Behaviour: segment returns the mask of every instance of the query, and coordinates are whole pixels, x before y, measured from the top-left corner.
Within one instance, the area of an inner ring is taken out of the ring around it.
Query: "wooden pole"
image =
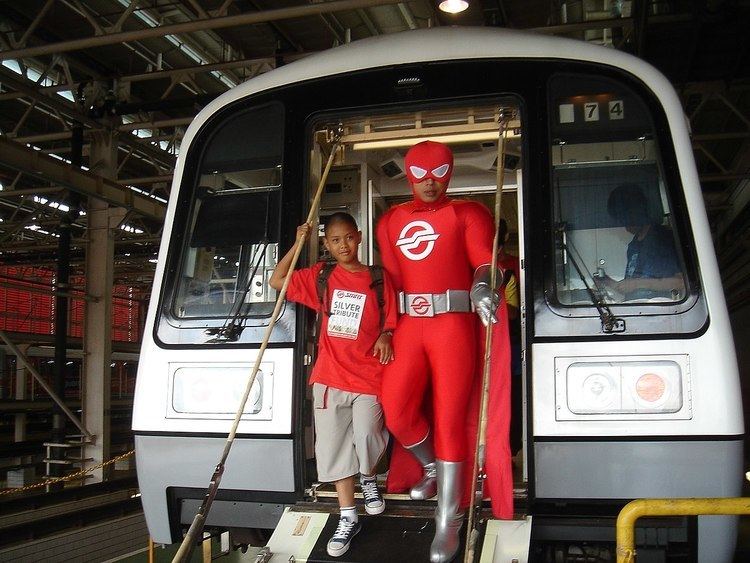
[[[477,492],[483,493],[486,435],[489,395],[492,331],[493,324],[490,319],[486,328],[484,358],[481,388],[481,396],[479,420],[472,476],[472,486],[469,510],[469,515],[464,563],[473,563],[476,544],[478,533],[476,529],[475,515],[477,502]],[[504,162],[507,125],[507,119],[501,110],[498,117],[500,129],[498,144],[497,175],[497,184],[495,198],[494,219],[495,231],[493,242],[490,276],[490,286],[493,291],[497,288],[497,254],[499,245],[498,234],[501,211],[502,191],[504,180]],[[481,507],[481,497],[477,506]]]
[[[174,558],[171,563],[185,563],[189,560],[195,545],[202,532],[210,508],[219,486],[227,457],[232,446],[243,411],[259,369],[263,355],[267,347],[271,334],[281,310],[291,277],[287,275],[277,298],[273,312],[257,355],[255,363],[249,378],[232,426],[227,438],[221,458],[215,469],[203,502],[197,513]],[[340,145],[340,131],[336,133],[329,157],[315,193],[306,222],[310,224],[316,216],[322,193],[336,153]],[[305,243],[301,238],[296,244],[289,270],[291,272],[295,267]]]

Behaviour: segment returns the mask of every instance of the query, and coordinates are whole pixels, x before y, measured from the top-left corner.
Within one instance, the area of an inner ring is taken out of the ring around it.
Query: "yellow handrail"
[[[650,516],[682,516],[705,515],[733,515],[750,514],[750,498],[741,497],[739,498],[696,498],[674,499],[640,499],[629,502],[619,513],[616,525],[617,563],[634,563],[636,554],[635,545],[635,523],[638,518]]]

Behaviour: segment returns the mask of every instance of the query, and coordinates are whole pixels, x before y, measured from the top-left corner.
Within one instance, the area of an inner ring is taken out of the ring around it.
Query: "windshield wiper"
[[[618,333],[626,331],[626,324],[624,319],[616,317],[611,311],[604,299],[594,276],[583,266],[584,262],[574,244],[570,241],[568,235],[567,226],[564,222],[558,224],[557,232],[559,236],[558,239],[562,249],[567,253],[578,275],[585,287],[588,295],[592,303],[597,310],[601,321],[602,331],[606,333]],[[593,281],[593,285],[589,284],[584,274],[584,270]]]
[[[242,309],[247,295],[251,289],[252,283],[263,260],[268,244],[267,238],[257,253],[258,258],[239,298],[235,300],[227,318],[222,326],[206,329],[205,333],[213,338],[209,339],[207,343],[217,343],[234,342],[238,340],[244,329],[243,322],[247,315],[241,315]]]

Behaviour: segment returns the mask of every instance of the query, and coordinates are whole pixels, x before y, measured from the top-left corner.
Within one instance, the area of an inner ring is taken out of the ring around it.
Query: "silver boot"
[[[464,462],[452,462],[437,460],[438,501],[435,516],[435,523],[436,527],[435,536],[430,549],[430,563],[446,563],[452,561],[458,551],[460,543],[459,534],[463,521],[463,512],[460,507],[460,503],[462,488],[461,476]]]
[[[410,489],[410,498],[413,500],[426,500],[433,497],[437,494],[437,476],[435,459],[431,436],[429,432],[424,439],[416,444],[406,447],[419,462],[423,468],[423,478]]]

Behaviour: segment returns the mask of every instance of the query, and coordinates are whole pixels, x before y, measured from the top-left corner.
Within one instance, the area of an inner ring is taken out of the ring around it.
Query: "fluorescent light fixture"
[[[421,142],[428,140],[449,144],[455,144],[486,141],[496,141],[499,137],[499,131],[480,131],[476,132],[471,132],[454,134],[434,135],[418,137],[398,138],[356,142],[352,143],[352,150],[367,150],[388,148],[409,147]],[[520,133],[515,133],[510,130],[507,133],[507,138],[520,137]]]
[[[439,7],[440,10],[447,13],[454,14],[459,13],[467,9],[469,5],[468,1],[464,0],[444,0],[440,2]]]

